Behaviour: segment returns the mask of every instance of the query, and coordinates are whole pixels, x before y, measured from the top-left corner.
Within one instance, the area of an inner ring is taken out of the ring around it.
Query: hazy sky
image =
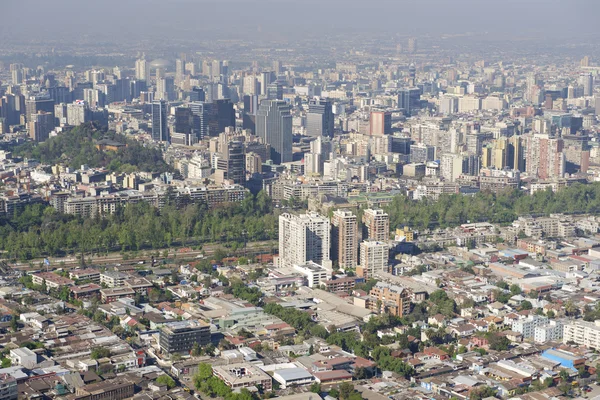
[[[166,39],[190,36],[210,32],[216,35],[221,32],[231,35],[248,35],[256,32],[259,25],[264,32],[300,36],[308,32],[330,33],[335,31],[389,33],[413,35],[472,32],[508,33],[512,36],[526,35],[532,32],[547,32],[549,37],[559,37],[564,34],[571,36],[578,33],[600,33],[597,19],[600,14],[600,0],[294,0],[65,0],[0,0],[0,40],[10,41],[16,38],[51,39],[77,37],[84,34],[115,38],[126,36],[132,39],[150,34],[161,35]]]

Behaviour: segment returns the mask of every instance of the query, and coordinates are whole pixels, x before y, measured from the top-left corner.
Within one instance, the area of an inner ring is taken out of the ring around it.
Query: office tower
[[[492,156],[492,165],[497,169],[504,169],[508,165],[509,145],[508,138],[504,137],[500,137],[495,141]]]
[[[131,80],[128,78],[120,78],[115,81],[115,102],[125,102],[129,103],[132,99],[131,86]]]
[[[410,159],[411,163],[424,163],[435,160],[435,147],[420,143],[416,144],[410,145]]]
[[[249,75],[244,77],[243,82],[243,94],[248,95],[256,95],[260,94],[260,85],[258,81],[254,75]]]
[[[366,240],[360,243],[360,264],[356,269],[357,276],[362,277],[366,280],[373,278],[377,273],[384,272],[388,272],[389,254],[389,247],[387,243],[373,240]]]
[[[193,121],[193,117],[192,110],[188,107],[180,106],[175,108],[175,132],[185,134],[191,134],[192,130]]]
[[[527,137],[526,166],[526,172],[532,175],[536,175],[541,179],[560,178],[564,177],[566,166],[565,154],[563,152],[564,146],[564,142],[562,138],[551,138],[546,134],[535,134]]]
[[[313,212],[310,212],[305,214],[297,215],[286,213],[279,216],[279,254],[278,267],[292,267],[295,265],[303,266],[306,262],[311,261],[324,266],[330,262],[330,224],[328,218]]]
[[[262,100],[256,116],[256,134],[262,139],[263,143],[267,143],[271,145],[271,160],[276,164],[286,163],[292,161],[292,121],[291,108],[286,102],[278,100]]]
[[[221,61],[217,60],[213,60],[211,64],[211,75],[212,79],[217,81],[220,80],[220,79],[222,72],[223,65]]]
[[[175,73],[175,81],[174,79],[175,85],[179,86],[180,88],[184,79],[185,71],[185,65],[183,60],[182,59],[178,59],[176,60]]]
[[[260,83],[261,93],[259,94],[266,95],[267,95],[267,89],[268,85],[272,82],[272,73],[270,72],[262,72],[259,77]]]
[[[209,136],[209,112],[213,105],[201,102],[192,102],[189,107],[192,113],[192,134],[196,137],[197,141],[199,141]]]
[[[267,89],[266,98],[270,100],[283,100],[283,86],[275,82],[268,84]]]
[[[167,122],[167,101],[160,99],[162,100],[156,100],[152,102],[152,136],[153,140],[157,141],[168,142],[170,138],[169,137]]]
[[[90,120],[90,112],[87,102],[82,100],[78,100],[74,102],[66,105],[67,115],[67,124],[73,126],[78,126],[84,124]]]
[[[407,49],[409,53],[416,53],[418,48],[417,39],[415,38],[409,38],[408,41],[408,45]]]
[[[256,131],[256,114],[258,110],[258,95],[245,95],[243,98],[244,109],[243,114],[242,128],[250,130],[254,135]]]
[[[362,238],[383,242],[387,242],[389,239],[389,233],[390,229],[389,222],[389,215],[380,209],[366,209],[363,214],[362,220],[365,231]]]
[[[197,64],[196,62],[186,62],[185,65],[185,71],[191,75],[195,77],[198,73],[198,69]]]
[[[190,102],[204,102],[206,99],[206,94],[203,88],[199,87],[193,87],[190,92],[187,93]]]
[[[135,99],[139,98],[142,92],[146,92],[147,90],[147,84],[145,80],[133,80],[131,81],[130,82],[130,89],[131,99]]]
[[[580,85],[583,86],[583,95],[587,97],[593,95],[594,87],[593,88],[594,83],[594,79],[592,74],[590,73],[582,73],[580,76]]]
[[[176,100],[176,94],[175,90],[174,77],[165,77],[157,80],[156,98],[172,101]]]
[[[525,170],[522,140],[521,136],[513,136],[508,139],[507,154],[507,166],[511,169],[515,169],[524,172]]]
[[[136,80],[150,81],[149,80],[150,76],[149,75],[149,67],[148,63],[145,58],[141,58],[141,59],[136,60],[135,67],[135,74]]]
[[[42,111],[30,115],[30,121],[28,122],[28,126],[30,138],[36,142],[42,142],[48,139],[50,132],[54,129],[55,125],[55,118],[53,114]]]
[[[12,83],[14,85],[19,85],[23,83],[25,78],[24,69],[22,64],[14,63],[16,64],[10,64],[10,68]]]
[[[236,184],[245,186],[246,180],[246,171],[245,148],[243,142],[239,141],[230,141],[221,153],[221,157],[217,161],[217,165],[216,172],[222,180],[229,180]]]
[[[390,135],[392,132],[391,112],[376,111],[372,111],[370,115],[370,135],[373,136]]]
[[[589,56],[584,56],[580,62],[580,66],[583,67],[589,67],[590,65],[590,61]]]
[[[275,75],[279,75],[283,72],[282,67],[282,62],[278,60],[274,60],[272,64],[273,64],[273,68]]]
[[[336,210],[333,214],[331,222],[332,226],[331,238],[332,242],[332,250],[331,255],[333,260],[337,261],[340,268],[355,268],[357,264],[358,244],[358,237],[357,218],[352,212],[344,210]]]
[[[225,132],[226,128],[231,127],[235,128],[236,123],[235,120],[235,113],[232,102],[228,99],[220,99],[213,102],[209,110],[209,125],[208,136],[218,136],[220,133]]]
[[[483,144],[483,139],[482,135],[476,133],[474,134],[467,134],[466,137],[467,147],[467,151],[472,154],[480,154]]]
[[[314,137],[334,137],[334,118],[332,104],[329,100],[321,99],[316,98],[309,101],[309,109],[307,115],[307,135]]]
[[[42,111],[53,114],[54,110],[55,101],[49,98],[41,96],[34,96],[25,101],[25,117],[28,122],[30,117],[30,116],[39,112]]]

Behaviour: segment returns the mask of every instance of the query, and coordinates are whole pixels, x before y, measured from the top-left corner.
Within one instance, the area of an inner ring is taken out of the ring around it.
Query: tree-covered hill
[[[14,154],[22,157],[33,158],[45,164],[52,164],[63,163],[69,167],[77,169],[84,164],[94,168],[104,167],[113,172],[134,172],[139,171],[163,173],[172,169],[163,159],[160,149],[148,147],[137,141],[129,139],[124,136],[111,131],[103,131],[90,123],[76,127],[67,133],[51,138],[42,143],[27,143],[14,149]],[[107,150],[103,151],[96,148],[96,144],[103,139],[108,139],[128,145],[116,151]]]

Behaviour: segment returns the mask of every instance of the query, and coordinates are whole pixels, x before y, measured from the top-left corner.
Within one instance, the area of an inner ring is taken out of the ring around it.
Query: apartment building
[[[351,211],[341,210],[334,211],[331,221],[332,227],[331,239],[332,241],[332,260],[337,261],[340,268],[355,268],[357,264],[358,248],[358,238],[357,217]]]

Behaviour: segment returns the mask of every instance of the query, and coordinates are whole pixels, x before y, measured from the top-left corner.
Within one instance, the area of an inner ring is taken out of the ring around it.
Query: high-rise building
[[[25,75],[23,66],[24,65],[15,63],[10,65],[10,69],[12,82],[13,85],[19,85],[23,83],[25,78]]]
[[[307,136],[318,137],[323,136],[330,137],[334,137],[334,117],[332,104],[328,99],[316,99],[310,100],[307,116]]]
[[[535,175],[540,179],[559,178],[565,177],[566,163],[565,155],[563,151],[564,147],[564,142],[562,138],[551,138],[546,134],[535,134],[527,137],[526,170],[528,174]]]
[[[209,119],[210,111],[212,108],[212,104],[197,101],[195,102],[191,102],[189,106],[192,113],[192,134],[196,137],[197,141],[199,141],[209,136]]]
[[[156,84],[156,98],[172,101],[176,99],[175,82],[174,78],[169,76],[170,77],[166,77],[159,79],[157,79]]]
[[[175,108],[175,133],[191,134],[193,121],[193,116],[191,108],[182,106],[180,106]]]
[[[333,214],[331,222],[332,226],[332,231],[331,235],[332,243],[332,260],[337,261],[340,268],[355,268],[357,264],[358,244],[358,238],[357,217],[351,211],[341,210],[336,210]]]
[[[382,111],[372,111],[370,115],[370,135],[372,136],[391,135],[392,131],[391,113]]]
[[[586,96],[592,96],[594,91],[594,79],[592,74],[590,73],[582,73],[580,76],[580,83],[583,87],[583,95]]]
[[[148,63],[145,58],[141,58],[141,59],[136,60],[135,67],[135,74],[136,80],[142,80],[148,82],[150,77],[149,74],[149,67]]]
[[[67,125],[78,126],[84,124],[90,120],[90,111],[87,102],[79,100],[66,105],[67,115]]]
[[[36,114],[42,111],[53,114],[54,110],[55,100],[41,96],[36,97],[32,97],[25,101],[25,116],[27,121],[29,121],[32,114]]]
[[[246,171],[245,148],[243,142],[239,141],[230,141],[221,153],[221,157],[217,161],[216,173],[223,179],[231,180],[235,184],[245,186],[246,180]]]
[[[236,123],[235,120],[235,112],[233,106],[233,104],[230,99],[220,99],[214,101],[209,111],[209,127],[208,136],[218,136],[220,133],[225,132],[226,128],[233,127],[235,128]]]
[[[429,161],[433,161],[435,158],[435,147],[420,143],[416,144],[410,145],[410,159],[411,163],[425,163]]]
[[[386,243],[374,240],[366,240],[360,243],[360,264],[356,270],[357,276],[362,277],[367,280],[373,277],[376,273],[388,271],[389,257],[389,245]]]
[[[362,238],[383,242],[387,242],[389,239],[390,226],[389,219],[389,215],[380,209],[365,209],[362,219],[365,230],[365,234]]]
[[[283,89],[282,85],[276,82],[271,82],[267,87],[267,89],[266,98],[272,100],[283,100]]]
[[[416,53],[418,49],[418,45],[417,40],[416,38],[409,38],[408,41],[408,45],[407,49],[409,53]]]
[[[442,156],[440,162],[440,176],[449,182],[455,182],[458,178],[464,171],[464,156],[457,154],[447,153]]]
[[[152,102],[152,136],[153,140],[158,141],[168,142],[170,140],[169,135],[167,121],[167,102],[164,100],[156,100]]]
[[[267,143],[271,145],[271,160],[276,164],[286,163],[292,161],[292,118],[290,105],[283,101],[279,100],[262,100],[256,116],[256,134],[262,139],[263,143]]]
[[[327,218],[313,212],[310,212],[305,214],[297,215],[286,213],[279,216],[279,255],[278,266],[283,267],[292,267],[295,265],[305,265],[308,261],[312,261],[320,265],[325,266],[330,263],[330,222]]]
[[[525,173],[525,160],[524,156],[522,138],[519,136],[513,136],[509,139],[508,154],[508,166],[512,169],[518,170]]]
[[[55,125],[55,119],[53,114],[42,111],[30,115],[30,120],[28,123],[30,138],[36,142],[42,142],[48,139],[50,132],[54,129]]]

